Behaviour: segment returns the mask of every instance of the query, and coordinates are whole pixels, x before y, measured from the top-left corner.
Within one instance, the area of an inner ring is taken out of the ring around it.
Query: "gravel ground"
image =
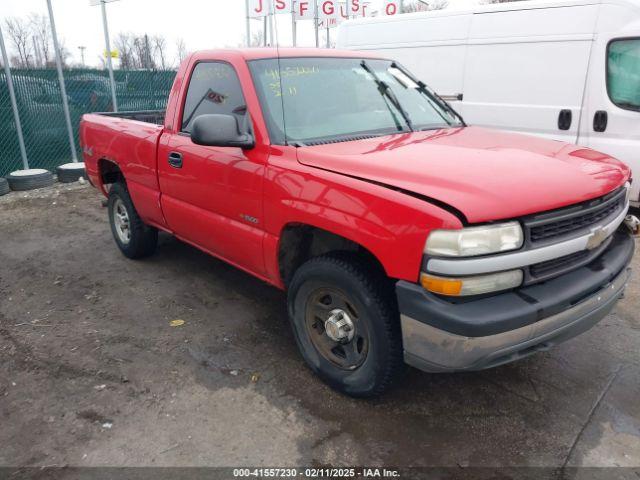
[[[163,234],[157,254],[143,261],[128,261],[116,249],[97,190],[77,184],[0,197],[0,466],[147,466],[326,465],[471,466],[628,466],[634,478],[640,478],[640,321],[638,313],[640,287],[636,276],[613,314],[585,334],[553,350],[504,367],[478,373],[458,374],[427,374],[411,369],[398,387],[383,398],[371,401],[353,400],[331,391],[308,371],[297,352],[286,318],[285,295],[228,265]],[[171,326],[172,320],[184,320],[184,325]]]

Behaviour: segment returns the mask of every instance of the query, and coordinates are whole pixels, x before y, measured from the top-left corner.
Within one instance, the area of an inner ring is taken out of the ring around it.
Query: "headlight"
[[[521,226],[517,221],[500,224],[465,228],[457,230],[434,230],[428,237],[424,251],[428,255],[436,256],[463,257],[482,255],[518,249],[523,245],[523,234]]]
[[[514,270],[498,273],[478,276],[454,278],[434,276],[426,273],[422,273],[420,279],[421,285],[428,291],[438,294],[450,296],[463,296],[476,295],[515,288],[521,285],[523,280],[523,274],[522,270]]]

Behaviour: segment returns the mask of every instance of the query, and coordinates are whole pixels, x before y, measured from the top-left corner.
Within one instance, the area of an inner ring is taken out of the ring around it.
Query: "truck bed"
[[[155,124],[156,125],[163,125],[165,117],[165,110],[142,110],[138,111],[110,112],[96,113],[99,115],[113,117]]]
[[[159,206],[160,193],[157,172],[157,146],[164,128],[163,123],[166,111],[131,111],[114,113],[95,113],[83,115],[80,124],[80,136],[82,143],[86,172],[94,185],[100,185],[100,163],[116,165],[127,180],[127,188],[140,214],[149,220],[162,225],[163,219]]]

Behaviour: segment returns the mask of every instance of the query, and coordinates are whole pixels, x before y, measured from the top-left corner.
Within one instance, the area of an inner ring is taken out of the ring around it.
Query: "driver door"
[[[251,272],[260,275],[264,273],[264,262],[262,252],[262,190],[265,157],[255,151],[232,147],[216,147],[196,145],[191,141],[190,134],[194,120],[201,114],[220,114],[235,115],[241,125],[247,113],[245,100],[238,76],[233,66],[227,62],[204,61],[196,64],[192,70],[182,108],[182,114],[173,132],[167,132],[162,136],[158,149],[158,166],[162,208],[168,225],[176,236],[210,253]]]

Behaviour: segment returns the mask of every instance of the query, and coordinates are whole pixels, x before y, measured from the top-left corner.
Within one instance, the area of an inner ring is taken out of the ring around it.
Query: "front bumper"
[[[498,295],[456,304],[427,292],[418,285],[402,281],[398,282],[396,287],[400,309],[405,362],[422,370],[433,372],[475,370],[485,369],[514,361],[539,351],[546,350],[589,329],[609,313],[623,292],[631,272],[629,266],[634,249],[634,238],[626,232],[618,231],[606,251],[590,264],[548,281]]]

